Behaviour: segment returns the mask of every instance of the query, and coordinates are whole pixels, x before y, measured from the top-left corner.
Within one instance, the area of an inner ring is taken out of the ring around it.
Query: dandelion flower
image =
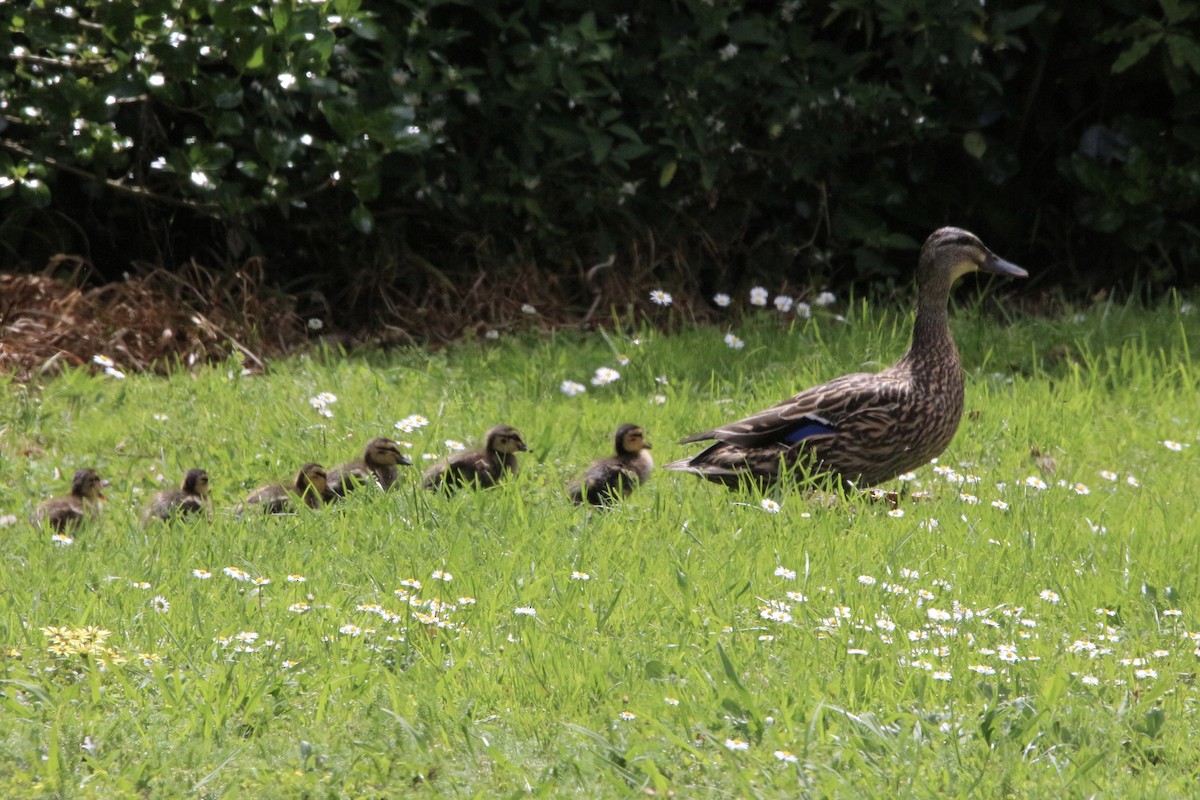
[[[779,295],[774,298],[774,304],[777,310],[783,313],[786,313],[792,309],[794,302],[792,297],[785,295]]]
[[[899,508],[895,508],[888,511],[888,515],[894,518],[901,518],[905,515],[905,511]]]
[[[307,581],[306,576],[299,574],[293,574],[288,575],[286,579],[289,582],[298,583],[302,583]]]
[[[761,508],[769,513],[779,513],[781,509],[780,503],[770,498],[763,498],[761,502]]]
[[[109,357],[101,354],[97,354],[92,357],[93,362],[105,368],[111,368],[115,366],[115,362]]]
[[[1024,484],[1028,487],[1036,489],[1040,491],[1047,488],[1047,484],[1040,478],[1036,476],[1029,476],[1024,479]]]
[[[1167,609],[1162,612],[1163,617],[1181,617],[1183,612],[1179,609]]]
[[[1165,440],[1161,442],[1167,449],[1177,452],[1182,451],[1184,447],[1184,444],[1173,440]]]
[[[1126,483],[1130,486],[1136,488],[1140,486],[1140,480],[1133,475],[1129,475],[1126,479]]]
[[[170,609],[170,603],[166,598],[160,595],[156,595],[151,602],[151,606],[153,610],[159,613],[167,613]]]
[[[212,573],[207,570],[198,568],[192,571],[193,576],[199,579],[204,580],[210,579],[212,577]]]
[[[1092,686],[1096,686],[1100,684],[1100,680],[1096,677],[1091,675],[1085,675],[1080,678],[1081,683],[1085,685]]]
[[[869,655],[868,651],[864,649],[858,648],[847,648],[847,654],[850,655],[865,656]]]
[[[1039,593],[1039,597],[1044,601],[1056,604],[1060,602],[1060,596],[1055,592],[1046,588]]]
[[[571,579],[574,580],[585,581],[589,581],[591,578],[590,574],[576,570],[571,573]]]
[[[246,571],[234,566],[223,568],[223,573],[227,576],[235,580],[244,582],[250,580],[250,576]]]
[[[774,751],[773,756],[778,760],[788,763],[798,763],[798,757],[789,751],[781,749]]]
[[[586,387],[582,384],[569,380],[564,380],[560,385],[560,391],[565,395],[569,397],[573,397],[586,392]]]
[[[725,344],[732,349],[739,350],[744,348],[744,341],[734,334],[732,333],[727,333],[724,338]]]
[[[767,303],[769,294],[765,287],[757,286],[750,289],[750,303],[755,306],[761,307],[765,307]]]
[[[968,667],[968,669],[982,675],[994,675],[996,672],[995,668],[989,665],[980,664],[978,665],[972,665]]]
[[[726,739],[723,746],[732,751],[749,751],[749,743],[736,737]]]
[[[732,302],[730,295],[723,293],[718,293],[713,296],[713,303],[721,308],[727,308]]]
[[[1100,470],[1099,475],[1104,479],[1110,481],[1116,481],[1119,477],[1117,473],[1109,470]]]
[[[793,591],[786,592],[787,597],[794,602],[803,603],[808,601],[808,597],[801,592]]]
[[[1081,482],[1077,482],[1071,486],[1072,490],[1079,495],[1086,495],[1090,494],[1090,488]]]
[[[1009,507],[1008,503],[1002,500],[995,500],[990,504],[994,507],[1000,510],[1007,510]]]
[[[671,294],[668,293],[661,289],[655,289],[650,292],[650,298],[653,303],[660,306],[671,306],[673,301]]]
[[[623,721],[630,721],[636,719],[636,715],[632,712],[627,711],[623,710],[618,715],[619,719]]]
[[[362,634],[362,630],[359,626],[352,624],[345,624],[339,628],[339,632],[345,635],[353,637],[357,637]]]
[[[620,373],[613,369],[608,367],[601,367],[596,369],[595,373],[591,381],[592,384],[598,387],[612,383],[620,378]]]
[[[873,576],[867,575],[859,575],[857,579],[860,584],[868,586],[875,585],[877,581]]]
[[[931,675],[933,680],[948,682],[953,678],[949,671],[934,671]]]
[[[785,579],[786,580],[795,580],[797,574],[795,570],[789,569],[783,566],[779,566],[774,570],[774,575]]]
[[[522,313],[529,315],[537,314],[536,308],[532,305],[528,303],[524,303],[526,304],[522,304],[521,309]]]
[[[534,617],[537,615],[536,608],[524,606],[515,608],[513,614]]]
[[[310,608],[309,604],[302,602],[292,603],[288,608],[289,612],[300,614],[308,611]]]
[[[51,538],[52,543],[57,546],[68,546],[74,543],[75,539],[67,534],[59,532],[53,534]]]
[[[431,579],[438,580],[445,582],[449,582],[453,580],[453,576],[451,573],[441,570],[435,570],[431,575]]]
[[[805,302],[800,302],[795,305],[795,312],[798,317],[806,319],[811,317],[811,308],[809,304]]]
[[[680,702],[679,699],[671,696],[667,696],[663,698],[666,704],[672,706],[679,706]]]
[[[1158,678],[1158,674],[1156,670],[1152,668],[1147,668],[1143,669],[1135,669],[1134,674],[1135,678],[1140,679],[1154,679]]]
[[[827,291],[823,291],[818,294],[814,301],[814,304],[821,307],[825,307],[834,304],[836,301],[836,296],[831,292]]]

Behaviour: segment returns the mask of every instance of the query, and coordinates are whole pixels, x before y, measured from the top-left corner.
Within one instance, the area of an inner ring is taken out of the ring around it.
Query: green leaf
[[[1002,30],[1009,32],[1025,27],[1035,20],[1045,8],[1044,4],[1035,4],[1021,7],[1008,12],[997,12],[997,20]]]
[[[1137,40],[1117,58],[1112,67],[1112,73],[1117,74],[1122,73],[1143,59],[1162,38],[1162,33],[1155,33],[1145,38]]]
[[[372,214],[368,208],[364,205],[358,205],[351,211],[350,215],[351,223],[356,230],[365,235],[371,233],[374,228],[374,219]]]
[[[243,62],[243,67],[248,70],[257,70],[262,68],[265,64],[265,48],[263,44],[259,44],[251,53],[247,59]]]
[[[672,160],[663,165],[660,171],[659,180],[659,186],[663,188],[667,187],[672,181],[677,171],[678,163],[676,160]]]
[[[975,159],[981,159],[986,152],[987,148],[987,142],[983,135],[977,131],[971,131],[964,135],[963,140],[963,146],[965,151]]]
[[[1166,42],[1168,51],[1173,65],[1181,69],[1188,68],[1195,74],[1200,75],[1200,46],[1194,39],[1182,34],[1172,34],[1167,36]]]

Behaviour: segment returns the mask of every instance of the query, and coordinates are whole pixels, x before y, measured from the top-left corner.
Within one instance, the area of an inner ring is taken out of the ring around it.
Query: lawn
[[[573,507],[563,488],[591,459],[611,452],[612,431],[625,420],[645,426],[659,464],[696,450],[675,444],[681,436],[748,413],[840,373],[886,366],[906,349],[910,316],[857,301],[814,310],[811,319],[764,309],[718,328],[663,321],[586,334],[517,331],[436,351],[409,349],[350,356],[324,351],[272,364],[268,375],[243,374],[242,363],[175,371],[168,379],[79,369],[36,385],[7,385],[0,401],[0,519],[6,547],[0,566],[0,795],[7,797],[673,796],[680,797],[1180,797],[1197,793],[1200,491],[1199,315],[1180,302],[1092,306],[1054,318],[1006,318],[994,302],[961,304],[951,316],[967,373],[967,410],[955,441],[937,462],[888,487],[903,492],[899,506],[853,497],[735,494],[691,476],[664,472],[610,513]],[[341,505],[286,517],[235,519],[229,510],[257,484],[289,478],[303,462],[342,463],[378,434],[404,441],[413,460],[396,492],[362,491]],[[420,468],[502,421],[519,427],[529,445],[519,477],[491,491],[443,497],[419,489]],[[60,542],[26,522],[37,501],[63,491],[78,466],[95,466],[111,481],[101,519]],[[143,526],[139,514],[151,495],[197,465],[212,473],[216,514],[194,523]],[[591,383],[600,367],[620,374],[604,386]]]

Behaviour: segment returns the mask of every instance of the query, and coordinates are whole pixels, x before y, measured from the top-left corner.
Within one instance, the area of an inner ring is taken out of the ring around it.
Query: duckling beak
[[[1028,277],[1027,271],[1014,264],[1002,259],[989,251],[986,257],[980,267],[980,271],[995,274],[1018,278],[1024,278]]]
[[[413,461],[406,456],[400,455],[398,458],[397,464],[403,466],[409,466],[413,465]]]

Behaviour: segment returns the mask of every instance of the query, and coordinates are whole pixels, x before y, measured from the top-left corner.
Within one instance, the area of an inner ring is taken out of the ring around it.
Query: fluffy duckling
[[[401,453],[399,445],[389,438],[377,437],[367,443],[361,460],[348,462],[329,471],[327,478],[329,491],[333,496],[344,497],[356,488],[369,482],[372,477],[376,478],[383,489],[387,490],[394,484],[398,476],[397,465],[411,466],[413,462]]]
[[[483,448],[459,453],[433,465],[424,473],[423,486],[429,490],[443,489],[451,491],[465,485],[480,488],[490,488],[506,477],[517,474],[519,467],[514,453],[528,449],[519,432],[513,427],[499,424],[488,431]]]
[[[595,506],[604,506],[630,495],[635,487],[647,481],[653,468],[653,460],[649,452],[651,445],[645,438],[644,430],[638,425],[626,423],[618,427],[615,433],[615,455],[594,461],[579,480],[571,484],[568,489],[571,498],[575,504],[580,505],[585,501]]]
[[[258,506],[264,513],[275,514],[286,514],[292,512],[292,495],[298,496],[305,504],[314,509],[321,507],[328,492],[327,472],[320,464],[309,463],[300,468],[291,487],[287,487],[281,484],[272,484],[261,487],[250,493],[242,506],[243,511],[252,506]]]
[[[102,489],[109,481],[103,480],[95,469],[85,468],[75,472],[72,481],[70,493],[44,501],[36,508],[33,518],[33,523],[39,527],[46,525],[58,532],[77,527],[88,517],[93,517],[99,514],[99,501],[106,499]]]
[[[209,475],[204,469],[189,469],[186,474],[179,489],[164,490],[156,494],[144,512],[143,521],[149,523],[155,520],[169,521],[174,518],[207,512],[211,505]]]

